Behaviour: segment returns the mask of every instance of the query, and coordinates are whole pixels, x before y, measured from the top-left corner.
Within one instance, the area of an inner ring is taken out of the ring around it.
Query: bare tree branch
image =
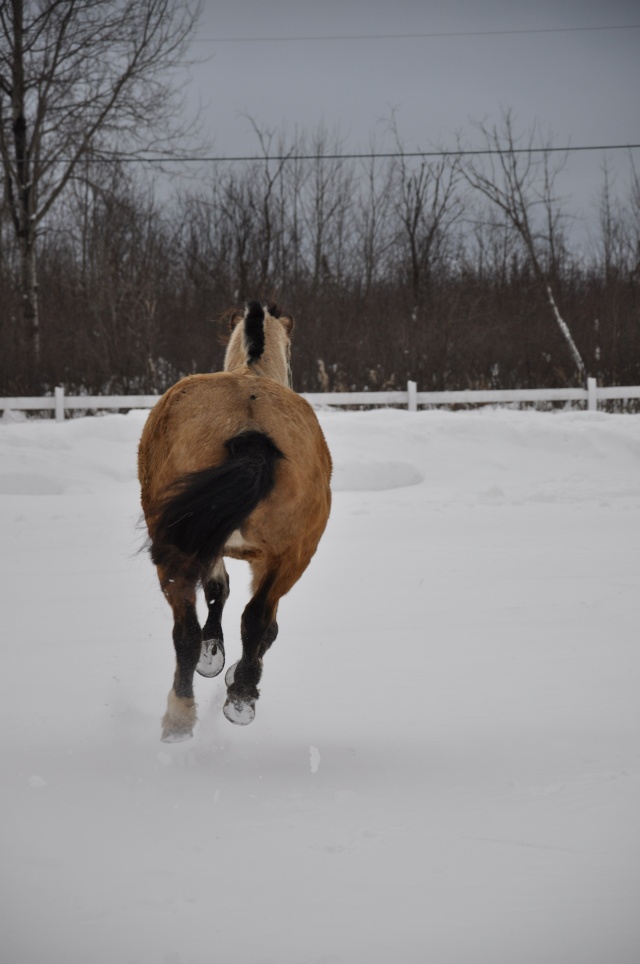
[[[149,147],[162,131],[165,148],[185,135],[185,126],[177,123],[179,107],[174,74],[182,66],[200,7],[199,0],[11,0],[0,5],[0,162],[4,176],[5,194],[22,259],[25,327],[29,329],[34,360],[38,358],[39,330],[35,260],[37,229],[70,184],[83,157],[106,155],[106,148]]]
[[[526,251],[536,279],[544,291],[555,320],[567,344],[579,375],[583,378],[585,374],[585,365],[568,326],[562,316],[553,293],[551,277],[555,262],[559,240],[559,223],[560,215],[554,193],[554,184],[566,162],[566,156],[562,156],[551,166],[550,152],[534,153],[535,129],[530,133],[524,151],[514,131],[514,118],[511,110],[504,110],[500,128],[482,123],[476,125],[492,153],[483,161],[472,157],[461,168],[462,174],[472,188],[483,195],[502,212],[506,219],[514,228]],[[543,208],[543,227],[537,226],[537,208]]]

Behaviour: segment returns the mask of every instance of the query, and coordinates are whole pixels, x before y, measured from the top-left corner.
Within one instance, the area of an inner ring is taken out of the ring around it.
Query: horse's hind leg
[[[208,608],[208,616],[202,632],[202,645],[201,654],[196,668],[199,674],[206,677],[213,677],[219,674],[224,666],[225,657],[223,633],[221,623],[222,613],[229,594],[229,578],[222,557],[217,561],[203,587]]]
[[[244,611],[241,623],[243,654],[240,660],[229,669],[225,679],[229,689],[223,713],[231,722],[242,725],[250,723],[255,718],[255,703],[259,696],[258,686],[262,673],[262,661],[265,653],[277,637],[278,631],[276,616],[279,600],[296,580],[287,578],[276,570],[260,574],[254,571],[257,589]]]
[[[172,609],[174,618],[173,638],[176,655],[176,667],[173,686],[168,696],[167,709],[162,721],[163,727],[162,740],[166,742],[177,742],[191,738],[196,719],[196,706],[194,698],[193,681],[196,665],[200,656],[202,635],[196,612],[196,579],[183,576],[170,577],[167,571],[159,565],[158,572],[162,589]]]

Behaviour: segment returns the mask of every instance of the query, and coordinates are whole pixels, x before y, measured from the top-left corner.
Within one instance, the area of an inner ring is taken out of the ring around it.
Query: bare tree
[[[460,178],[458,157],[454,155],[444,155],[434,160],[423,158],[418,160],[408,157],[397,128],[396,118],[392,114],[389,125],[398,155],[393,164],[392,179],[393,203],[398,230],[397,239],[404,271],[408,273],[408,286],[411,293],[414,311],[423,307],[434,269],[441,260],[451,236],[451,228],[462,215],[463,202],[458,190]]]
[[[599,200],[599,219],[601,255],[604,272],[605,282],[609,282],[623,272],[624,268],[628,266],[630,259],[628,221],[624,207],[614,195],[612,181],[609,166],[606,161],[603,165],[603,184]]]
[[[634,262],[633,273],[636,278],[640,277],[640,175],[631,156],[630,160],[631,168],[631,181],[629,199],[629,210],[630,232],[632,238],[633,250],[633,258]]]
[[[372,156],[363,167],[359,180],[361,187],[356,198],[353,229],[356,236],[359,274],[361,280],[363,297],[368,298],[374,284],[383,274],[388,265],[389,253],[394,241],[395,232],[391,215],[392,179],[392,167],[388,164],[384,165],[381,170],[372,151]]]
[[[277,288],[283,281],[284,250],[286,242],[286,231],[285,226],[288,204],[290,200],[284,186],[283,174],[285,166],[296,150],[295,139],[288,147],[283,132],[276,137],[276,132],[259,126],[255,119],[249,117],[250,124],[258,140],[263,161],[260,174],[261,185],[258,190],[258,200],[256,214],[259,225],[258,279],[258,290],[264,293],[269,288]]]
[[[415,308],[421,307],[435,267],[442,257],[449,235],[449,229],[460,216],[462,208],[455,188],[459,179],[456,161],[451,162],[448,157],[439,158],[436,162],[430,162],[423,158],[417,166],[411,166],[402,155],[396,162],[397,196],[396,204],[398,220],[401,226],[400,243],[408,249],[409,280]]]
[[[353,171],[339,156],[342,146],[339,134],[329,135],[324,127],[320,125],[310,140],[308,150],[312,157],[306,168],[307,176],[302,186],[301,201],[302,222],[308,246],[308,262],[312,288],[315,293],[320,286],[331,280],[335,283],[341,283],[344,267],[343,258],[346,241],[347,222],[352,204],[353,186]],[[300,139],[300,150],[307,150],[305,140]]]
[[[19,252],[23,331],[28,360],[37,369],[40,356],[40,329],[36,259],[36,246],[39,226],[77,172],[80,161],[86,157],[108,159],[110,150],[165,148],[171,136],[171,124],[178,106],[172,70],[181,65],[199,12],[199,0],[4,0],[0,6],[0,155],[7,202]]]
[[[487,154],[483,162],[474,156],[461,170],[471,187],[480,192],[501,211],[508,224],[512,226],[523,245],[538,283],[542,286],[556,322],[567,344],[579,375],[584,378],[585,365],[568,326],[561,314],[552,287],[552,278],[557,271],[560,246],[562,242],[559,226],[560,216],[555,190],[555,183],[566,162],[566,154],[552,162],[549,143],[540,151],[535,147],[536,137],[535,128],[529,135],[524,147],[514,131],[514,119],[511,111],[503,111],[501,127],[476,124],[484,138]]]

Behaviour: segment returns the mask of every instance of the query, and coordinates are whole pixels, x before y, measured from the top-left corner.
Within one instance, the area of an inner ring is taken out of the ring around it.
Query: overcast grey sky
[[[471,124],[473,120],[498,121],[502,107],[511,107],[525,132],[536,120],[556,145],[640,143],[640,29],[567,31],[559,28],[640,24],[640,0],[537,0],[475,0],[233,0],[207,0],[194,52],[205,61],[193,68],[189,97],[200,99],[203,107],[203,135],[219,153],[228,155],[255,154],[258,144],[245,115],[250,115],[262,128],[313,131],[322,123],[331,132],[339,129],[346,151],[369,150],[372,138],[382,147],[387,119],[394,110],[405,150],[455,146],[458,131],[469,147],[480,146],[480,137]],[[571,158],[569,169],[576,208],[584,206],[601,181],[602,154]],[[630,164],[626,152],[608,155],[613,169],[623,178]],[[385,34],[385,39],[285,39],[293,38],[369,36]],[[420,34],[454,33],[458,36],[420,37]],[[557,32],[502,33],[545,30]],[[640,150],[633,153],[640,167]]]

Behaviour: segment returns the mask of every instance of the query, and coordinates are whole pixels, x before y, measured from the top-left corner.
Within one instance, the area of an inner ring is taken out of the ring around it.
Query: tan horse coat
[[[238,317],[227,351],[224,372],[185,377],[165,393],[150,414],[139,444],[139,472],[142,505],[152,545],[164,501],[178,480],[189,474],[223,464],[228,457],[225,442],[248,431],[264,433],[285,456],[277,462],[275,487],[227,539],[222,554],[250,562],[253,572],[253,593],[264,604],[263,622],[274,624],[279,599],[296,583],[312,558],[327,523],[331,499],[330,491],[331,457],[312,406],[288,387],[290,319],[274,317],[264,310],[264,347],[255,361],[250,358],[260,347],[240,323],[247,313]],[[196,584],[188,564],[179,572],[166,565],[157,566],[161,586],[173,609],[177,624],[184,616],[185,606],[193,606]],[[185,710],[188,725],[195,717],[195,710],[173,699],[177,729],[184,728]],[[220,572],[220,559],[215,559],[210,575]],[[204,584],[208,574],[200,572],[199,581]]]

